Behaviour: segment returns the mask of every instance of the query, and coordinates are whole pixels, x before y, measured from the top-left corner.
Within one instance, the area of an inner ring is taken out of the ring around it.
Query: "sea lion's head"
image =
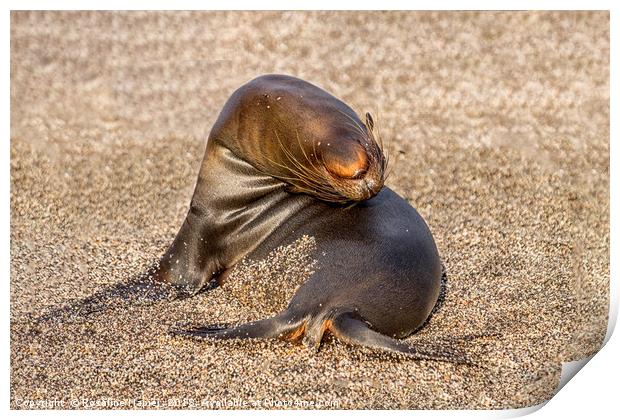
[[[354,112],[343,112],[331,119],[327,123],[323,120],[307,121],[305,129],[296,133],[296,139],[283,139],[279,136],[275,136],[280,149],[279,170],[284,170],[287,174],[280,178],[288,184],[288,192],[305,193],[328,202],[342,203],[366,200],[376,195],[384,185],[387,162],[383,150],[374,133],[374,121],[370,114],[366,113],[366,122],[362,123]]]
[[[238,157],[251,164],[262,172],[284,182],[288,191],[294,193],[304,193],[325,201],[343,203],[366,200],[377,194],[383,187],[387,162],[377,137],[372,116],[368,112],[364,123],[350,107],[324,90],[305,81],[293,77],[280,75],[266,75],[254,79],[237,90],[228,101],[215,124],[210,136],[213,141],[229,149]]]

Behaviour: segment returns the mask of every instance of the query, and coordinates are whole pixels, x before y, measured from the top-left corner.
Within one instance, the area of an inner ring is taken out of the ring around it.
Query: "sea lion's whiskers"
[[[387,142],[384,145],[383,138],[381,131],[381,126],[375,122],[375,126],[377,129],[377,135],[381,143],[383,158],[382,165],[383,163],[383,170],[385,174],[385,181],[391,175],[393,167],[389,163],[391,159],[391,143]],[[381,119],[379,118],[376,120],[381,121]]]
[[[316,146],[315,142],[312,142],[313,150],[313,155],[317,160],[320,159],[323,166],[324,167],[326,167],[325,160],[324,162],[322,154],[319,156],[316,151]],[[330,182],[330,188],[332,184],[333,183],[338,183],[338,179],[332,175],[329,171],[324,171],[324,176],[325,178],[329,178],[332,182]],[[338,192],[332,187],[333,192],[338,198],[337,202],[344,202],[348,201],[348,199]]]
[[[301,142],[298,131],[296,130],[295,129],[298,143],[298,144],[304,155],[306,159],[312,166],[316,174],[322,174],[322,170],[321,172],[315,165],[313,161],[309,158],[302,145]],[[313,141],[313,147],[314,155],[316,158],[316,148],[314,147],[314,143]]]
[[[366,149],[368,146],[372,147],[372,143],[373,139],[371,134],[367,133],[368,132],[361,131],[353,124],[349,122],[345,121],[345,125],[352,128],[353,129],[357,132],[358,132],[361,138],[365,141],[366,141]]]
[[[367,136],[367,134],[362,126],[350,115],[339,109],[338,108],[338,112],[339,112],[347,118],[352,121],[355,126],[356,128],[357,126],[357,131],[361,134],[365,136]]]
[[[267,175],[277,179],[288,181],[288,183],[292,185],[301,192],[305,192],[310,194],[314,193],[316,194],[320,188],[313,188],[318,185],[308,180],[306,180],[307,187],[303,185],[298,182],[300,178],[301,174],[297,173],[296,171],[285,165],[280,164],[266,157],[265,157],[269,162],[281,167],[286,170],[292,172],[298,177],[289,177],[271,173],[262,169],[261,168],[261,172]],[[321,194],[320,197],[324,197],[325,199],[329,199],[329,201],[334,201],[334,198],[339,198],[335,196],[332,199],[330,195],[332,192],[320,190]]]
[[[314,179],[312,175],[305,173],[301,173],[297,172],[299,178],[294,181],[303,181],[303,185],[297,182],[292,182],[292,184],[299,188],[316,193],[318,193],[318,197],[325,199],[329,201],[334,201],[334,199],[339,197],[336,193],[323,184],[322,180],[318,181]]]
[[[285,147],[277,133],[275,133],[280,147],[285,154],[287,158],[295,167],[299,172],[301,179],[305,181],[308,177],[316,180],[313,174],[308,172],[307,168],[304,167],[295,157],[292,151]]]
[[[293,177],[289,177],[280,175],[272,174],[266,171],[262,170],[261,171],[266,174],[278,179],[285,180],[289,181],[290,184],[301,190],[308,192],[317,192],[313,190],[309,190],[305,187],[298,183],[299,179],[305,176],[292,168],[274,161],[266,157],[265,157],[269,162],[278,166],[292,173],[297,176],[297,178]],[[306,180],[307,184],[311,184],[311,183]]]
[[[337,197],[337,199],[332,199],[332,201],[339,202],[346,202],[349,200],[333,188],[332,183],[337,183],[338,179],[332,175],[328,170],[321,171],[311,162],[313,167],[316,172],[320,177],[321,181],[325,180],[325,178],[329,178],[330,182],[328,181],[330,195]],[[312,140],[313,155],[317,160],[320,159],[324,169],[326,166],[324,161],[322,155],[317,154],[316,143]],[[299,137],[297,141],[300,141]]]
[[[301,143],[298,131],[296,129],[296,135],[298,144],[303,154],[307,161],[312,167],[312,169],[308,168],[304,166],[304,169],[310,173],[314,171],[313,175],[316,175],[321,182],[326,178],[330,178],[333,182],[335,179],[329,171],[321,171],[315,164],[313,160],[309,158]],[[331,187],[331,183],[328,183],[329,187],[325,186],[321,183],[320,184],[323,190],[331,195],[331,196],[341,198],[341,195]],[[316,151],[315,143],[312,141],[313,147],[313,153],[314,157],[318,159]],[[321,155],[320,159],[321,159],[324,167],[326,167]]]
[[[372,127],[366,127],[367,131],[363,130],[359,123],[353,118],[351,116],[340,110],[338,111],[353,122],[351,123],[346,123],[353,128],[365,138],[369,140],[371,146],[370,151],[377,160],[381,163],[382,167],[382,171],[386,171],[387,163],[383,152],[384,146],[382,137],[378,137],[381,143],[380,145],[376,142],[374,134],[374,127],[376,127],[376,124],[373,119]]]
[[[323,182],[325,177],[330,174],[324,171],[320,171],[315,165],[313,161],[309,158],[302,145],[301,146],[301,141],[297,132],[296,134],[298,143],[301,150],[303,154],[306,159],[310,164],[313,168],[309,168],[304,165],[301,165],[308,174],[322,186],[327,191],[333,192],[330,190],[331,185],[325,187]],[[313,156],[317,157],[315,152]]]
[[[301,146],[301,141],[298,134],[297,136],[297,140],[307,161],[312,165],[312,169],[304,167],[305,170],[314,175],[320,189],[326,193],[328,193],[332,201],[347,201],[345,197],[338,193],[332,186],[332,182],[336,182],[338,180],[328,171],[321,171],[308,156]],[[313,141],[313,152],[316,159],[320,159],[325,168],[325,163],[322,158],[322,155],[317,155],[315,146]],[[325,184],[326,178],[327,180],[327,184]]]
[[[315,175],[308,171],[294,156],[292,152],[285,147],[276,132],[276,136],[281,149],[285,154],[287,158],[297,169],[296,174],[300,176],[300,180],[305,181],[313,180],[314,181],[320,181],[320,178],[315,177]]]
[[[271,163],[273,163],[277,165],[299,177],[303,176],[304,175],[300,173],[294,168],[289,167],[291,166],[284,165],[269,159]],[[292,179],[294,179],[293,177]]]
[[[306,192],[313,193],[326,201],[339,202],[343,202],[343,197],[334,190],[327,187],[324,183],[324,175],[318,172],[314,173],[309,168],[305,167],[283,143],[276,131],[275,135],[278,141],[280,147],[289,161],[296,169],[289,167],[286,168],[299,177],[299,181],[303,182],[305,186],[301,185],[296,182],[291,182],[295,187]],[[303,153],[305,153],[302,148]]]
[[[338,200],[333,200],[339,203],[347,203],[351,201],[352,200],[339,193],[337,193],[339,198]],[[331,174],[332,173],[327,172],[327,176],[332,180],[332,182],[337,184],[341,181],[338,178]],[[320,159],[322,164],[325,165],[325,161],[324,161],[322,156],[318,159]],[[356,201],[353,202],[356,203]]]
[[[265,175],[278,179],[283,180],[288,180],[292,181],[297,180],[297,178],[280,175],[270,172],[267,171],[261,168],[256,168]],[[267,160],[270,163],[274,164],[283,168],[287,170],[291,170],[287,166],[279,164],[279,163],[274,161],[270,159],[266,156],[265,155],[261,155],[262,158]]]
[[[350,127],[358,133],[364,138],[367,139],[369,134],[361,130],[360,129],[358,126],[348,121],[344,121],[344,125],[345,124]]]

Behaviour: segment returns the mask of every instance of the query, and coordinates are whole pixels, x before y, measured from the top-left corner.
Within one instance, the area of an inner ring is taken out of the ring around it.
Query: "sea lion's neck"
[[[216,251],[226,266],[233,264],[254,248],[287,219],[312,199],[306,196],[288,194],[284,189],[286,185],[283,181],[261,172],[225,147],[216,146],[207,152],[207,157],[201,169],[200,178],[191,204],[201,206],[208,216],[204,217],[205,229],[214,233],[218,237],[212,236],[212,244],[218,247]]]
[[[191,284],[187,293],[194,293],[218,273],[225,269],[229,268],[258,246],[285,221],[310,203],[314,199],[308,196],[288,194],[284,189],[285,183],[259,171],[224,147],[210,143],[200,170],[189,212],[176,238],[160,262],[167,274],[167,281],[174,284]]]

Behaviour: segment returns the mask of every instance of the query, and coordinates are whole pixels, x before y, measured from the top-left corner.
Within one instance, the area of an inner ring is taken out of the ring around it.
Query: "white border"
[[[151,9],[162,10],[198,10],[204,8],[215,10],[251,9],[255,10],[291,9],[300,10],[321,9],[344,10],[370,10],[378,8],[385,10],[406,9],[433,10],[611,10],[611,68],[617,70],[618,36],[615,2],[599,0],[581,1],[552,1],[548,0],[532,1],[466,1],[414,2],[383,0],[379,3],[373,2],[321,0],[297,2],[278,0],[265,0],[258,2],[231,0],[215,3],[201,3],[197,1],[181,0],[166,2],[161,0],[128,2],[116,0],[87,2],[72,0],[62,2],[26,0],[21,2],[9,1],[4,3],[2,51],[6,63],[2,68],[2,89],[4,96],[2,118],[8,139],[10,139],[10,10],[51,9],[82,9],[99,10],[112,9],[135,10]],[[442,418],[448,415],[460,418],[500,418],[517,416],[536,411],[532,416],[536,418],[567,417],[590,415],[606,418],[617,409],[617,385],[619,344],[617,338],[610,338],[617,320],[618,294],[616,275],[618,269],[616,249],[613,245],[618,243],[613,221],[618,207],[613,199],[611,205],[612,226],[611,235],[611,305],[606,345],[579,374],[539,411],[536,407],[517,410],[489,411],[389,411],[390,418]],[[0,265],[5,274],[6,308],[2,315],[2,336],[6,337],[2,351],[6,365],[5,376],[2,386],[3,408],[8,411],[10,394],[9,295],[10,256],[9,252],[10,230],[10,145],[6,140],[0,158],[4,176],[0,185],[3,200],[1,232],[7,245],[0,257]],[[29,417],[41,414],[54,417],[79,416],[86,414],[90,417],[106,417],[111,415],[132,416],[177,416],[180,412],[108,412],[9,411],[8,415]],[[617,121],[611,118],[611,181],[610,189],[612,198],[618,196],[615,167],[618,168],[618,155],[613,153],[614,141],[618,141]],[[618,115],[618,80],[612,69],[610,73],[612,96],[610,116]],[[368,418],[376,414],[368,411],[329,412],[323,411],[322,416],[342,415]],[[194,417],[209,415],[238,416],[249,413],[231,412],[206,413],[202,412],[182,413]],[[257,410],[250,415],[260,417],[289,416],[291,412],[279,411],[262,412]],[[307,418],[314,417],[316,413],[295,411],[293,415]]]
[[[499,2],[491,0],[463,1],[454,0],[433,2],[423,1],[386,0],[380,2],[345,0],[306,0],[302,1],[270,0],[255,1],[241,0],[231,0],[216,2],[202,2],[195,0],[184,0],[168,1],[158,0],[148,1],[144,0],[134,1],[111,0],[107,1],[98,0],[86,2],[78,0],[50,1],[38,0],[26,0],[22,1],[8,0],[10,10],[48,10],[52,9],[81,10],[203,10],[316,10],[434,10],[608,10],[613,9],[611,0],[572,1],[544,0],[524,0],[520,1],[510,0]]]

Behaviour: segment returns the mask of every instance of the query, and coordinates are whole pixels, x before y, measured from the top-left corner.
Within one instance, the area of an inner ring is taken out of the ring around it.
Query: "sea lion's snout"
[[[331,142],[323,142],[320,151],[323,163],[329,175],[328,182],[340,198],[332,201],[361,201],[369,199],[377,195],[384,185],[387,162],[381,146],[376,141],[374,131],[374,122],[370,114],[366,113],[366,123],[364,124],[354,115],[342,114],[342,120],[333,123],[333,130],[330,134]]]
[[[330,200],[343,202],[354,201],[361,201],[369,199],[376,195],[383,188],[386,162],[381,149],[372,136],[369,135],[363,138],[352,139],[348,138],[335,139],[330,142],[322,141],[319,146],[320,160],[326,172],[325,184],[329,184],[336,194],[336,199]]]

